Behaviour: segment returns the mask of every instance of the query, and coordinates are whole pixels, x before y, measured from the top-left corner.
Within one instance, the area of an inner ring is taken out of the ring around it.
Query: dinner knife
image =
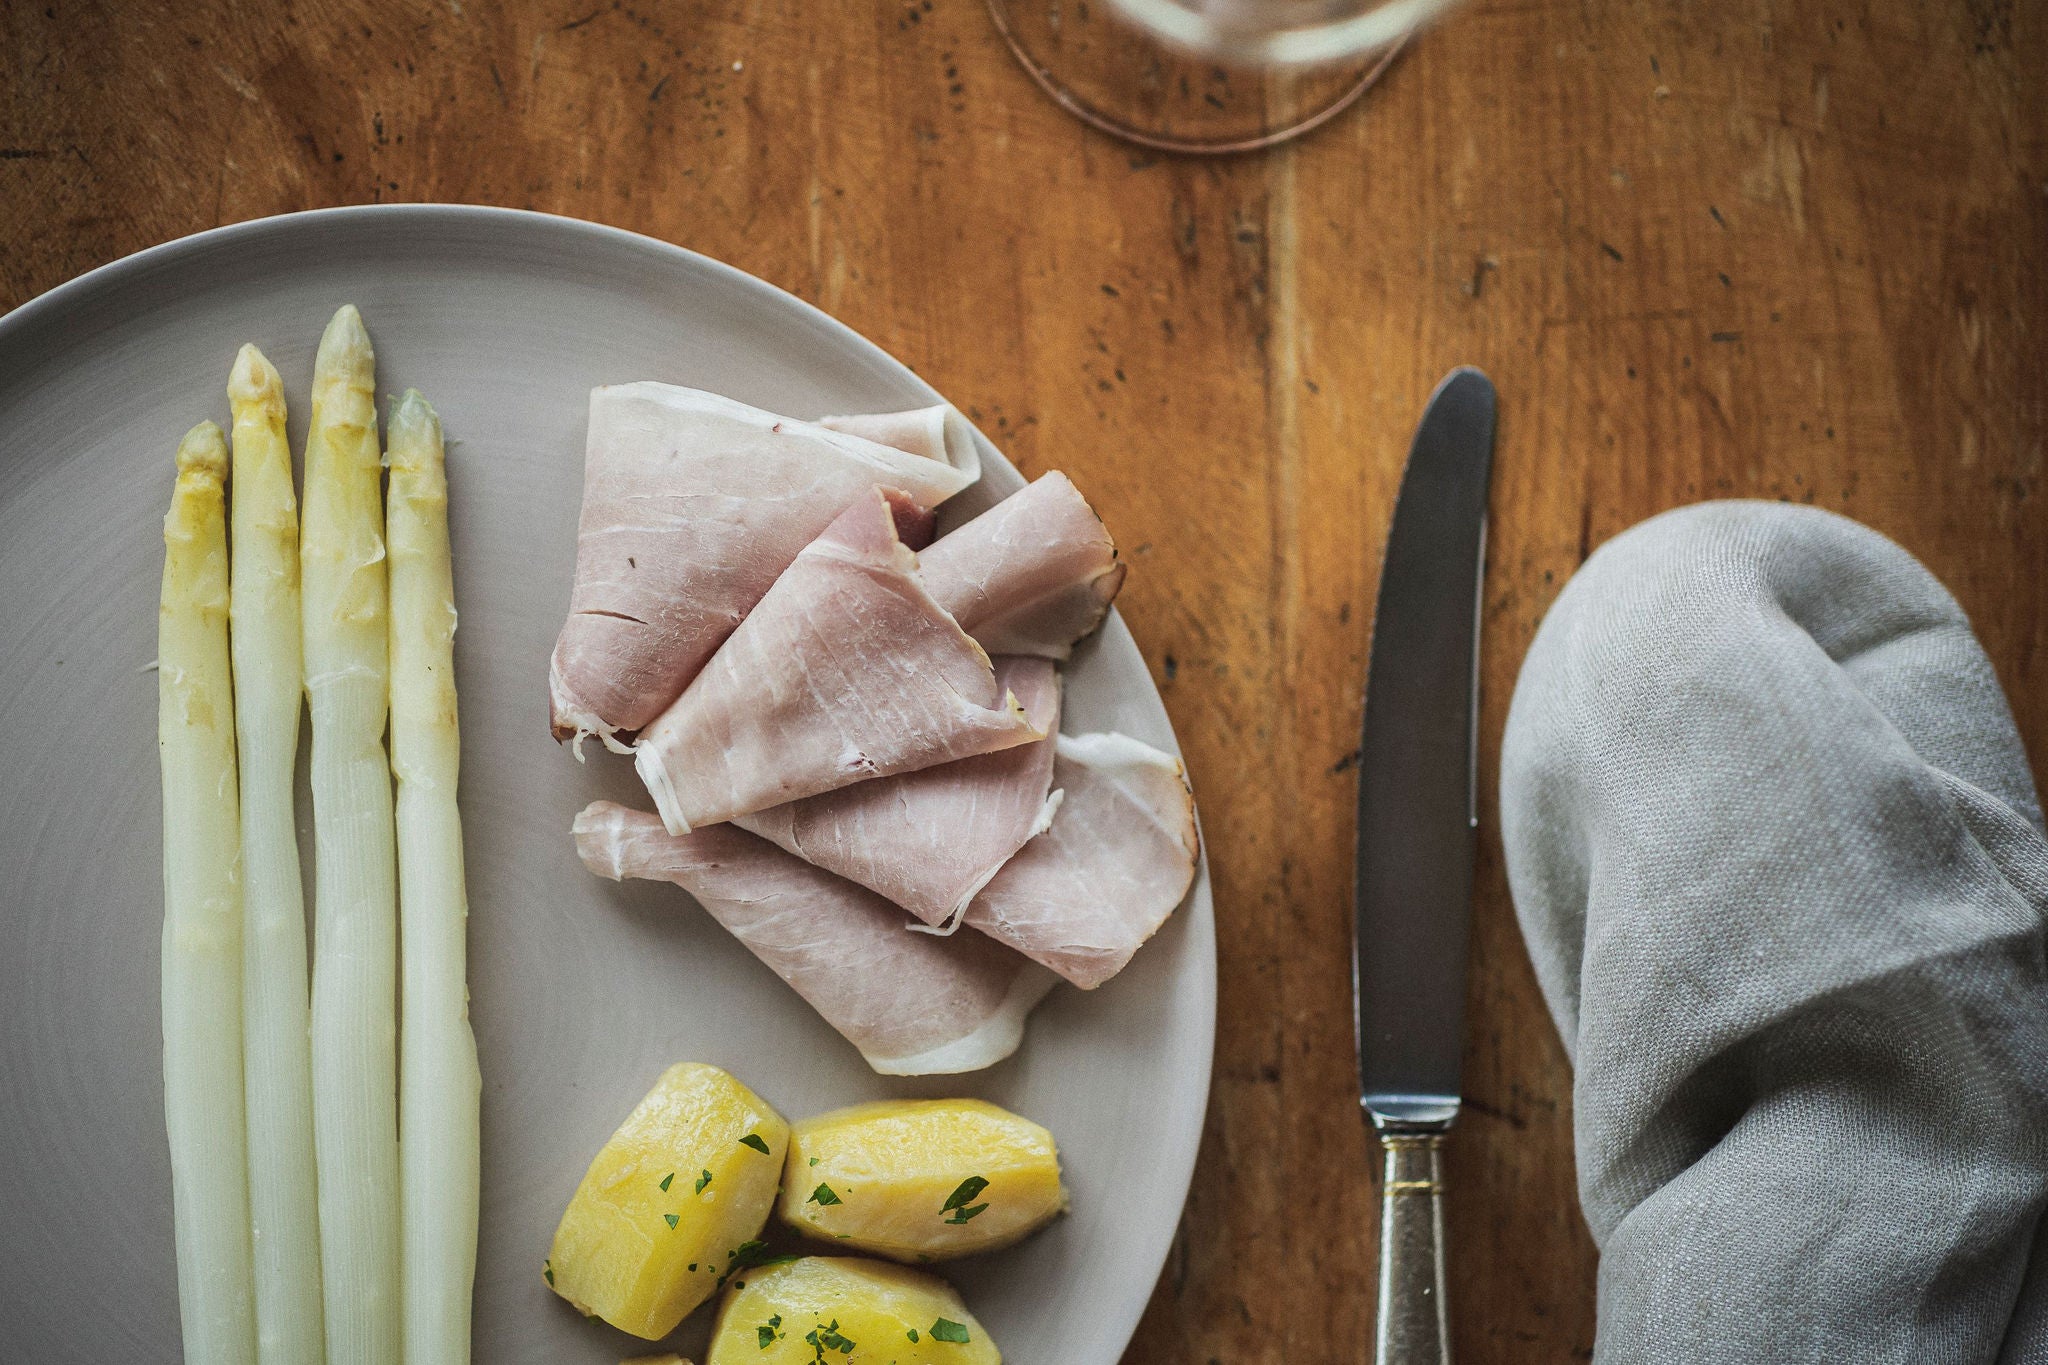
[[[1453,370],[1436,388],[1415,433],[1389,532],[1373,630],[1358,771],[1354,965],[1355,1022],[1362,1105],[1384,1149],[1376,1351],[1377,1365],[1445,1365],[1450,1360],[1443,1211],[1443,1143],[1459,1112],[1462,1025],[1476,832],[1477,649],[1487,504],[1496,414],[1495,390],[1485,374],[1470,367]]]

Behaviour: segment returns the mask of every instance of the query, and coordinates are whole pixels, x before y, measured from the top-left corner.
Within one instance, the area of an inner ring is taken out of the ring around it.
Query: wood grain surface
[[[2048,10],[2007,0],[1475,0],[1412,48],[1360,107],[1310,140],[1261,157],[1209,162],[1140,154],[1071,122],[1025,81],[976,0],[538,0],[6,3],[0,26],[0,304],[10,306],[124,253],[216,224],[314,206],[384,200],[476,201],[582,215],[716,255],[823,306],[912,365],[971,414],[1027,473],[1063,467],[1090,493],[1134,562],[1123,603],[1186,745],[1209,837],[1221,945],[1221,1026],[1204,1148],[1181,1236],[1127,1360],[1145,1365],[1359,1360],[1369,1351],[1375,1167],[1355,1103],[1348,1018],[1351,763],[1379,555],[1409,430],[1434,380],[1460,361],[1488,368],[1503,397],[1484,652],[1483,841],[1467,1051],[1469,1111],[1450,1152],[1457,1354],[1474,1365],[1589,1356],[1596,1254],[1574,1200],[1569,1070],[1519,942],[1501,868],[1491,782],[1514,673],[1546,606],[1592,547],[1650,513],[1707,497],[1810,501],[1858,517],[1904,543],[1952,587],[1976,621],[2036,757],[2048,753],[2048,390]]]

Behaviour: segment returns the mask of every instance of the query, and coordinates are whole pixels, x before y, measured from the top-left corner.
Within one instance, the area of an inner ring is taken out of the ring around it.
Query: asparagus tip
[[[393,469],[416,470],[441,459],[442,438],[438,415],[417,389],[409,389],[392,399],[388,427],[388,459]]]
[[[323,334],[316,359],[316,372],[342,366],[368,366],[374,363],[372,345],[359,311],[353,304],[344,304],[332,317]]]
[[[278,395],[281,389],[281,380],[274,366],[254,343],[245,343],[238,352],[228,382],[228,395],[232,404],[260,403]]]
[[[224,480],[227,473],[227,453],[223,431],[214,421],[206,420],[192,427],[181,440],[176,454],[176,467],[181,474],[194,471],[211,474]]]
[[[432,423],[438,423],[438,417],[434,409],[416,388],[410,388],[392,399],[391,420],[393,426]]]

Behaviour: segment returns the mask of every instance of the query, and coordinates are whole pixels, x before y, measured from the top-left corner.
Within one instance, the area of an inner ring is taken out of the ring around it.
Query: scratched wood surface
[[[583,215],[717,255],[823,306],[907,361],[972,414],[1027,472],[1064,467],[1088,490],[1135,562],[1123,602],[1186,745],[1209,836],[1221,944],[1221,1027],[1203,1152],[1182,1234],[1128,1359],[1140,1365],[1356,1360],[1369,1342],[1375,1201],[1351,1084],[1347,945],[1351,764],[1378,556],[1409,428],[1435,378],[1458,361],[1485,365],[1504,396],[1484,648],[1485,825],[1467,1042],[1469,1110],[1452,1154],[1457,1351],[1472,1363],[1584,1358],[1592,1344],[1595,1249],[1574,1204],[1568,1068],[1519,944],[1501,868],[1490,784],[1514,671],[1548,603],[1593,546],[1654,511],[1706,497],[1806,500],[1856,516],[1900,540],[1948,582],[1975,618],[2036,757],[2048,752],[2048,519],[2041,478],[2048,427],[2048,11],[2013,0],[1476,0],[1410,51],[1360,109],[1307,142],[1260,158],[1207,163],[1136,154],[1067,120],[1016,71],[977,0],[535,0],[7,3],[0,24],[0,307],[132,250],[221,223],[307,207],[379,200],[466,200]]]

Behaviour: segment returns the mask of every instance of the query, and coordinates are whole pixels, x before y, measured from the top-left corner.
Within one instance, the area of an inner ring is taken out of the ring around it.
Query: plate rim
[[[381,227],[392,221],[436,220],[515,233],[559,233],[574,242],[597,242],[638,252],[662,268],[700,271],[770,307],[785,309],[841,346],[853,350],[935,402],[952,403],[903,360],[816,304],[728,262],[652,235],[570,215],[506,206],[463,203],[418,202],[339,205],[254,217],[189,233],[107,261],[29,298],[0,315],[0,354],[41,328],[61,326],[66,315],[142,282],[152,271],[225,245],[333,227]],[[1158,1154],[1178,1195],[1176,1227],[1184,1218],[1212,1097],[1218,990],[1214,899],[1198,807],[1196,873],[1176,916],[1193,921],[1198,1011],[1196,1047],[1199,1106],[1190,1125],[1176,1133]],[[1164,1238],[1144,1277],[1122,1298],[1122,1323],[1105,1323],[1115,1334],[1117,1357],[1128,1350],[1180,1234],[1178,1230]],[[1112,607],[1110,618],[1136,646],[1121,612]],[[969,419],[976,437],[1000,455],[1002,449]],[[1186,769],[1176,729],[1172,747]],[[1165,705],[1147,671],[1154,697]]]

